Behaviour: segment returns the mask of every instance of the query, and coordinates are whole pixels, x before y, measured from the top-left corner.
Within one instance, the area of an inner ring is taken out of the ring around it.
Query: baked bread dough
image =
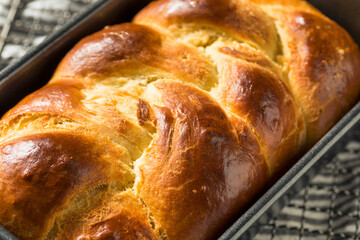
[[[21,239],[65,239],[88,240],[119,239],[215,239],[257,198],[262,191],[303,153],[323,136],[350,108],[358,99],[360,87],[360,55],[358,47],[344,30],[304,1],[266,0],[162,0],[151,3],[135,17],[133,22],[108,27],[80,41],[64,58],[48,84],[25,98],[2,118],[0,125],[0,223]]]

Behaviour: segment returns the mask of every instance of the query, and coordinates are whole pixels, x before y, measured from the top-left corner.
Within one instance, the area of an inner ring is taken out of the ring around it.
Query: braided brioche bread
[[[3,117],[0,126],[0,223],[21,239],[213,239],[220,235],[224,230],[272,180],[297,157],[322,137],[357,100],[360,88],[360,54],[357,46],[345,31],[304,1],[270,0],[162,0],[153,2],[136,16],[133,22],[109,27],[83,39],[66,55],[48,84],[24,99]]]

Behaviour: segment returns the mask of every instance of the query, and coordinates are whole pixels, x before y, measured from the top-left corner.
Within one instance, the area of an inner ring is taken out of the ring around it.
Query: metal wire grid
[[[353,141],[348,144],[346,151],[338,154],[331,163],[325,166],[306,188],[296,195],[277,217],[272,219],[267,225],[262,226],[262,230],[255,236],[254,240],[278,240],[283,239],[290,240],[325,239],[360,239],[360,187],[359,183],[360,169],[360,136],[359,142]],[[39,43],[49,34],[64,24],[96,0],[0,0],[0,70],[12,61],[20,57],[30,48]]]
[[[96,0],[11,0],[0,0],[0,27],[1,31],[0,36],[0,70],[14,60],[19,58],[24,54],[32,47],[38,44],[48,35],[63,25],[76,15],[87,8],[92,3]]]
[[[323,240],[352,239],[360,239],[360,187],[359,183],[360,179],[360,150],[359,133],[356,137],[349,142],[344,152],[340,152],[330,163],[325,166],[306,188],[296,195],[277,217],[273,218],[267,225],[262,226],[261,231],[255,236],[254,240],[270,240],[291,239],[298,240],[319,239]]]

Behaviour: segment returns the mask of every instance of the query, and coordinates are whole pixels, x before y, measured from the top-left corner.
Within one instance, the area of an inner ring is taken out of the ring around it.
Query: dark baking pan
[[[69,49],[83,37],[100,29],[107,25],[130,21],[134,14],[146,5],[151,0],[99,0],[88,10],[50,36],[42,43],[30,51],[22,58],[0,72],[0,116],[28,94],[39,88],[49,80],[57,65]],[[230,239],[249,239],[258,231],[260,224],[264,224],[273,216],[278,213],[292,195],[304,187],[307,183],[318,171],[320,166],[331,160],[338,150],[342,148],[355,132],[353,129],[360,128],[360,102],[335,126],[281,178],[236,221],[220,238],[221,240]],[[308,0],[331,18],[347,29],[357,42],[360,43],[360,0]],[[0,240],[11,240],[17,239],[0,226]]]

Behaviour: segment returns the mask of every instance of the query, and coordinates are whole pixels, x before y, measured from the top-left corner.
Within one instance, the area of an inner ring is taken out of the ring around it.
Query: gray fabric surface
[[[32,47],[38,44],[48,35],[63,25],[81,11],[85,10],[94,0],[20,0],[20,3],[17,8],[15,17],[11,23],[11,27],[10,31],[6,36],[5,44],[0,55],[0,70],[15,59],[19,58],[23,55]],[[0,0],[0,28],[3,29],[4,25],[6,25],[7,18],[10,9],[15,0]]]
[[[262,228],[262,230],[254,239],[258,240],[281,239],[360,239],[359,229],[360,219],[359,213],[360,207],[360,201],[359,197],[360,187],[360,149],[359,134],[355,134],[354,138],[350,139],[345,149],[337,154],[330,163],[323,167],[318,175],[300,192],[295,196],[276,218],[272,219],[270,223]]]

